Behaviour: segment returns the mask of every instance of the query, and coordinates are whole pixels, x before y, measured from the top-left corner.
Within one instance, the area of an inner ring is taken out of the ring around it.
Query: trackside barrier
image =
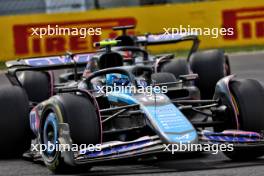
[[[84,12],[52,14],[42,14],[11,16],[4,16],[0,17],[0,60],[8,60],[23,57],[41,56],[59,54],[65,53],[66,51],[77,52],[93,51],[92,43],[107,38],[116,36],[117,32],[112,30],[111,27],[122,25],[137,25],[136,29],[130,31],[130,33],[137,34],[144,34],[145,32],[156,33],[161,33],[165,32],[163,28],[179,28],[181,26],[186,28],[190,27],[195,28],[233,28],[233,35],[220,36],[216,38],[212,38],[212,36],[200,36],[201,42],[201,48],[209,48],[254,45],[260,45],[264,43],[264,0],[225,0],[221,1],[177,4],[138,7],[122,8],[99,10],[91,10]],[[100,28],[100,36],[93,33],[84,37],[73,35],[45,35],[41,37],[36,35],[32,35],[32,29],[49,27],[54,28],[58,27],[65,28]],[[158,52],[180,49],[186,49],[191,45],[183,44],[184,45],[156,46],[151,48],[153,51]]]

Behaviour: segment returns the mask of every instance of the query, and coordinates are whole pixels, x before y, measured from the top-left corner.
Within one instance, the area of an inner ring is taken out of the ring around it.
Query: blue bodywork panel
[[[151,125],[160,137],[166,143],[198,143],[198,136],[195,129],[189,121],[174,104],[172,104],[167,96],[163,94],[159,94],[148,96],[140,94],[140,95],[134,94],[136,95],[120,94],[112,93],[108,95],[109,101],[130,104],[139,104],[144,112],[149,121]]]

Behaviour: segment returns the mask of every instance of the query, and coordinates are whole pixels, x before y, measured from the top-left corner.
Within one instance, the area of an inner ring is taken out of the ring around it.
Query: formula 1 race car
[[[118,159],[133,158],[139,158],[149,154],[158,156],[163,153],[168,153],[167,145],[184,144],[232,144],[234,147],[232,151],[224,151],[228,157],[235,160],[252,159],[263,155],[264,139],[263,135],[264,123],[264,111],[263,107],[264,101],[264,89],[258,81],[250,79],[239,80],[232,76],[225,77],[218,81],[213,98],[208,100],[198,98],[198,89],[194,85],[185,83],[197,79],[197,74],[182,75],[177,78],[172,74],[167,72],[155,73],[152,67],[139,65],[122,66],[123,60],[120,54],[111,54],[100,58],[98,63],[105,68],[93,72],[82,79],[75,82],[68,82],[64,84],[54,84],[54,78],[50,71],[58,69],[73,68],[87,64],[91,58],[89,54],[79,54],[70,59],[64,56],[54,56],[32,59],[23,59],[6,63],[8,70],[6,74],[12,85],[0,88],[0,132],[1,138],[0,152],[1,156],[6,155],[20,156],[24,153],[33,158],[41,157],[48,168],[55,173],[61,173],[86,170],[99,163]],[[60,145],[67,146],[67,149],[61,150]],[[214,131],[208,131],[206,127],[211,127]],[[58,147],[48,148],[49,145]],[[192,152],[186,149],[185,153]],[[97,45],[103,46],[103,42]]]

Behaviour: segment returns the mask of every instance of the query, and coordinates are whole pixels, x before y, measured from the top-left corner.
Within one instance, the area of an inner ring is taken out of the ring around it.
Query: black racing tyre
[[[235,100],[238,107],[239,113],[240,126],[241,130],[252,131],[261,132],[264,128],[264,107],[263,109],[264,103],[264,89],[261,84],[257,81],[252,79],[244,79],[242,80],[234,80],[230,82],[230,88]]]
[[[187,60],[185,59],[177,59],[173,60],[169,61],[171,62],[164,63],[161,67],[160,72],[167,72],[171,73],[177,78],[179,78],[180,75],[185,75],[190,74],[190,71]]]
[[[165,83],[172,82],[176,82],[177,80],[173,74],[172,73],[162,72],[158,72],[160,73],[155,73],[151,75],[151,78],[154,83],[155,81],[155,84]],[[169,85],[168,86],[169,88]]]
[[[59,135],[58,126],[59,119],[63,119],[63,123],[67,123],[69,125],[70,135],[73,143],[78,145],[85,144],[88,146],[90,144],[100,144],[101,140],[101,133],[99,117],[97,115],[96,110],[93,104],[86,98],[82,96],[70,94],[62,94],[64,95],[57,96],[58,104],[60,108],[59,113],[56,109],[52,104],[45,110],[44,115],[45,120],[41,125],[41,144],[56,143],[58,144],[58,137]],[[74,166],[67,165],[61,157],[61,151],[48,151],[48,150],[44,152],[43,151],[42,156],[46,165],[52,172],[57,173],[78,173],[82,172],[87,171],[92,167],[88,165]],[[62,114],[62,116],[59,115]]]
[[[232,80],[230,83],[230,87],[237,109],[238,107],[239,117],[240,130],[259,132],[263,132],[264,128],[264,107],[263,109],[264,101],[264,89],[258,81],[250,79],[245,79],[243,80]],[[226,156],[227,156],[233,160],[249,160],[254,159],[263,155],[264,155],[264,147],[244,147],[242,148],[234,148],[234,151],[230,152],[225,152]]]
[[[213,97],[216,83],[222,78],[226,76],[225,63],[225,57],[224,52],[223,52],[219,50],[207,50],[209,51],[204,51],[193,53],[190,59],[190,66],[193,73],[197,73],[199,75],[199,79],[195,82],[196,86],[200,89],[202,99],[210,99]]]
[[[82,96],[78,96],[70,94],[65,94],[60,96],[60,100],[64,109],[64,118],[65,122],[69,124],[72,140],[77,144],[98,144],[99,141],[100,143],[100,123],[99,118],[96,113],[96,109],[94,105],[86,98]],[[89,130],[89,132],[85,133],[83,132],[86,131]]]
[[[0,134],[1,138],[0,143],[0,157],[17,157],[22,156],[23,153],[30,148],[31,138],[29,118],[29,105],[28,98],[25,92],[22,88],[15,86],[4,86],[0,88],[0,112],[1,116],[0,121]]]
[[[35,102],[39,102],[43,101],[47,99],[51,96],[51,89],[52,83],[50,79],[49,73],[45,72],[35,71],[24,71],[19,74],[18,78],[22,86],[25,90],[27,94],[30,101]]]

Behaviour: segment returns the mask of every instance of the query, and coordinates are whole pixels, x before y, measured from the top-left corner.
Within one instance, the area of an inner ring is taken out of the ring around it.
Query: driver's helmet
[[[117,73],[110,73],[112,74],[107,74],[106,77],[106,85],[111,86],[125,86],[130,85],[130,82],[128,76],[123,74]]]

